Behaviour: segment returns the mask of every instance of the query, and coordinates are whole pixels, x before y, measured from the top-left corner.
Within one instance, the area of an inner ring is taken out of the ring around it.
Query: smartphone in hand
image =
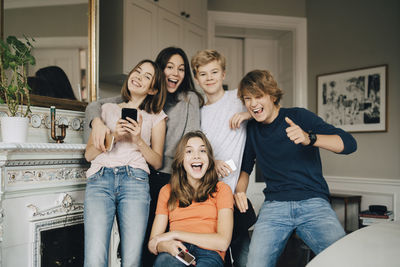
[[[106,151],[111,151],[113,147],[114,143],[114,136],[111,134],[106,134],[105,139],[105,145]]]
[[[229,167],[233,170],[231,171],[236,171],[237,168],[233,160],[231,159],[224,162],[229,165]]]
[[[175,257],[183,263],[188,266],[192,264],[195,259],[195,257],[191,254],[182,250],[180,250],[180,251]]]
[[[131,108],[122,108],[121,114],[121,118],[125,120],[127,120],[127,117],[129,117],[134,120],[137,121],[137,109]]]

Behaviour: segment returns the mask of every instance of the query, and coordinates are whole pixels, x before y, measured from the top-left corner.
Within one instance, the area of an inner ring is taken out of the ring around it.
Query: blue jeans
[[[291,233],[295,230],[297,234],[311,249],[316,255],[346,234],[337,218],[337,217],[330,204],[326,200],[319,198],[313,198],[300,201],[265,201],[262,206],[255,226],[251,240],[248,258],[247,267],[260,267],[262,266],[271,267],[275,266],[278,259],[284,248]]]
[[[126,166],[111,168],[103,168],[98,172],[87,179],[84,208],[85,252],[84,267],[104,267],[108,266],[108,253],[111,231],[115,214],[118,214],[121,245],[121,250],[122,266],[140,266],[140,259],[147,222],[150,202],[148,175],[144,170],[134,168]]]
[[[233,263],[235,267],[246,267],[246,263],[248,258],[250,239],[249,232],[247,231],[245,232],[240,234],[232,237],[232,241],[230,245],[234,262]],[[228,255],[229,251],[227,251]]]
[[[223,267],[224,263],[220,255],[216,252],[212,250],[203,249],[196,246],[192,244],[184,243],[185,246],[189,251],[195,258],[196,263],[196,267]],[[158,255],[154,263],[154,267],[170,267],[180,266],[184,267],[187,266],[170,254],[163,252]]]

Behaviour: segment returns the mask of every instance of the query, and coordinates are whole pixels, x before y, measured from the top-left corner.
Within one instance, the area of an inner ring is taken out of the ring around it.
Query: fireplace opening
[[[40,249],[41,267],[70,267],[83,266],[84,260],[84,224],[82,223],[72,225],[59,228],[55,228],[40,232],[41,244]]]

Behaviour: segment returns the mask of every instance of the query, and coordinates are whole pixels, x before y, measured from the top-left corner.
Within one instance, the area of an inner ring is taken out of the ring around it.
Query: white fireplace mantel
[[[84,159],[85,144],[31,143],[0,143],[0,266],[38,266],[37,252],[37,225],[40,225],[42,220],[56,220],[57,216],[77,216],[76,224],[82,221],[84,196],[86,177],[85,173],[89,165]]]

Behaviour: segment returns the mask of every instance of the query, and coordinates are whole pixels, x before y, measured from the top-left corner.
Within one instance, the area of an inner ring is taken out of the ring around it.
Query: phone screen
[[[129,117],[134,120],[137,121],[137,110],[133,108],[122,108],[121,114],[121,118],[125,120],[126,120],[127,117]]]
[[[191,262],[195,259],[193,255],[190,254],[183,251],[180,251],[178,255],[177,256],[181,258],[183,260],[188,264],[193,263]]]

